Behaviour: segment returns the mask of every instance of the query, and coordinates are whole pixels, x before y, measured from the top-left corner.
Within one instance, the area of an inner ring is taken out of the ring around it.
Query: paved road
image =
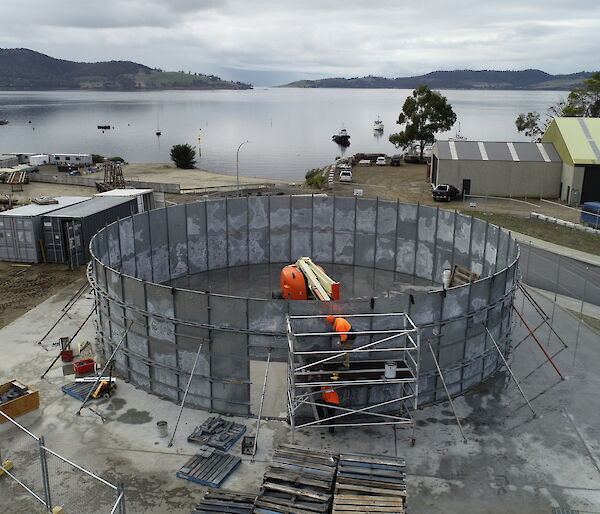
[[[520,268],[524,282],[528,285],[581,300],[600,306],[600,267],[586,263],[529,245],[521,244]]]

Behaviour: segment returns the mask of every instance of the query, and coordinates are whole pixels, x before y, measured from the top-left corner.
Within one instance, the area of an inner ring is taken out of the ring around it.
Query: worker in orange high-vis
[[[344,350],[352,350],[353,342],[357,335],[353,333],[352,325],[343,317],[337,317],[330,315],[326,319],[328,323],[333,323],[333,328],[339,335],[339,342]],[[349,353],[343,353],[343,368],[350,369],[349,357]]]
[[[339,406],[340,402],[338,393],[335,390],[332,385],[320,386],[322,399],[323,409],[323,417],[330,417],[336,414],[336,410],[334,407]],[[339,378],[338,374],[333,374],[332,380],[338,380]],[[329,427],[329,432],[333,434],[335,430],[334,427]]]

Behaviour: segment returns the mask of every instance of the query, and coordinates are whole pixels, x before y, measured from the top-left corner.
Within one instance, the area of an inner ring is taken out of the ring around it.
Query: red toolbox
[[[96,363],[94,359],[86,359],[74,362],[73,364],[75,372],[78,374],[88,373],[86,372],[94,371]]]

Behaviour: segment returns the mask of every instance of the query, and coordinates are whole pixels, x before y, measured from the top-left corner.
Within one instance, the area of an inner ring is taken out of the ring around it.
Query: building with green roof
[[[600,200],[600,118],[556,118],[551,123],[540,141],[544,143],[552,143],[563,161],[560,191],[560,199],[571,204],[579,204],[584,202]]]

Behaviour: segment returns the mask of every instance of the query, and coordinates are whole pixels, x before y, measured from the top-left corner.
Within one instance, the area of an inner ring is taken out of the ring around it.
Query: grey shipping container
[[[91,239],[99,229],[119,219],[137,213],[137,198],[124,197],[95,197],[84,204],[65,208],[51,213],[43,217],[43,228],[47,262],[68,264],[73,267],[85,264],[90,260],[89,245]]]
[[[42,241],[43,237],[42,220],[43,215],[70,206],[90,200],[90,197],[56,197],[58,203],[45,205],[30,204],[0,213],[0,260],[18,262],[38,263],[42,261]]]

